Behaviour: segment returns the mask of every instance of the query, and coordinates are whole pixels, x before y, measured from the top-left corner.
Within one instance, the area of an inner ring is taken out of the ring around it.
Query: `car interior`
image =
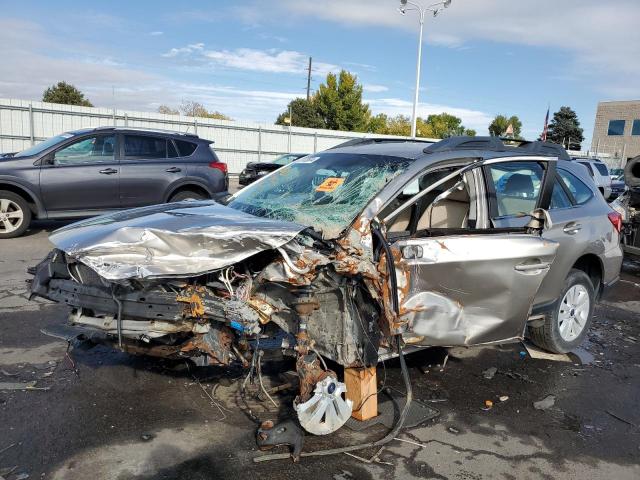
[[[387,227],[387,231],[391,233],[407,232],[412,234],[418,231],[430,229],[452,229],[467,228],[469,224],[470,211],[475,210],[471,208],[471,199],[469,185],[468,172],[461,181],[457,176],[449,180],[423,196],[393,219]],[[406,201],[456,170],[457,167],[429,172],[410,184],[381,212],[380,217],[383,218],[395,210]]]

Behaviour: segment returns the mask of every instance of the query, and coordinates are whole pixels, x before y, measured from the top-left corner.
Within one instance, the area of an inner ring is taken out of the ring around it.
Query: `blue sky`
[[[184,100],[197,100],[238,120],[273,122],[292,97],[305,95],[307,56],[314,58],[312,89],[317,87],[327,72],[344,68],[356,73],[365,87],[365,98],[374,113],[410,114],[414,82],[418,24],[416,14],[400,15],[394,0],[299,0],[195,1],[183,2],[167,1],[53,2],[0,0],[0,56],[3,66],[0,76],[0,97],[40,100],[43,89],[59,80],[67,80],[82,89],[96,106],[138,110],[154,110],[161,104],[177,106]],[[466,126],[486,135],[488,124],[495,114],[518,115],[524,123],[523,134],[529,138],[539,135],[548,103],[553,111],[566,104],[575,109],[590,140],[597,101],[640,98],[640,3],[636,0],[453,0],[451,7],[436,18],[426,19],[420,115],[445,111],[461,116]]]

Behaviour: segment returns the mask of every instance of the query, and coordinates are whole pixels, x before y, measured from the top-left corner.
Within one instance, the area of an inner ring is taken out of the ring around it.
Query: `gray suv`
[[[21,236],[27,229],[32,219],[58,219],[86,217],[121,209],[192,199],[209,199],[228,190],[227,165],[219,160],[208,141],[194,135],[168,131],[113,127],[99,127],[60,134],[21,152],[0,155],[0,239]]]

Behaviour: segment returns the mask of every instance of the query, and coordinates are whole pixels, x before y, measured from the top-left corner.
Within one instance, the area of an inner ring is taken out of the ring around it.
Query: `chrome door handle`
[[[169,167],[171,168],[167,168],[165,171],[169,173],[177,173],[181,172],[181,168],[177,167]]]
[[[549,268],[550,267],[550,263],[546,262],[540,262],[542,263],[530,264],[521,264],[517,265],[514,267],[516,271],[523,272],[529,272],[539,270],[544,270]]]
[[[581,224],[573,222],[569,222],[563,229],[564,233],[566,233],[570,235],[574,235],[580,231],[582,227],[581,228]]]
[[[118,169],[108,168],[99,171],[100,174],[110,175],[118,173]]]

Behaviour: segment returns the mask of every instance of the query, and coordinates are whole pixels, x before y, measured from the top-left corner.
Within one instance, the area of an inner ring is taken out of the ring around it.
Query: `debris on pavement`
[[[299,462],[304,442],[304,436],[299,426],[293,421],[289,419],[282,422],[276,425],[273,421],[269,420],[263,422],[258,430],[256,437],[257,444],[261,451],[265,451],[280,446],[288,446],[291,451],[291,457],[294,462]]]
[[[493,405],[493,401],[489,400],[485,400],[484,405],[486,406],[482,409],[486,411],[492,409]]]
[[[29,382],[0,382],[0,390],[35,390],[46,391],[50,389],[50,387],[36,387],[37,381],[31,381]]]
[[[566,354],[557,354],[545,351],[537,347],[529,342],[523,342],[524,346],[526,349],[530,357],[534,359],[554,361],[565,362],[572,362],[572,359]]]
[[[509,396],[505,395],[502,396],[500,396],[499,399],[501,402],[506,402],[509,398]]]
[[[497,372],[497,367],[490,367],[482,372],[483,375],[485,379],[491,380],[495,375]]]
[[[633,427],[638,428],[638,425],[608,410],[605,410],[605,413],[620,421]]]
[[[538,410],[546,410],[554,406],[555,402],[555,395],[549,395],[543,399],[533,403],[534,408]]]

